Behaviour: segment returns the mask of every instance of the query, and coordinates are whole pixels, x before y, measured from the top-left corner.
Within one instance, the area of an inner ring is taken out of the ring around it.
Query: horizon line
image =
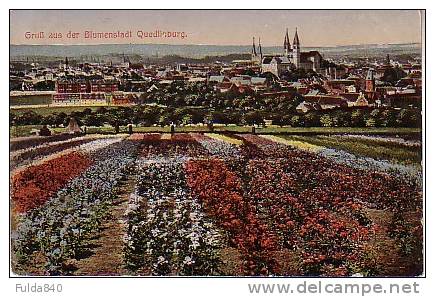
[[[89,46],[112,45],[156,45],[179,46],[216,46],[225,47],[252,46],[252,44],[231,44],[227,45],[211,44],[178,44],[156,43],[94,43],[88,44],[84,43],[68,44],[37,44],[39,43],[31,44],[14,44],[10,43],[9,46]],[[315,45],[307,46],[302,46],[302,48],[331,48],[349,46],[377,45],[391,45],[414,44],[422,44],[422,42],[399,42],[395,43],[367,43],[351,44],[335,45],[313,46]],[[262,45],[262,47],[281,47],[281,45]]]

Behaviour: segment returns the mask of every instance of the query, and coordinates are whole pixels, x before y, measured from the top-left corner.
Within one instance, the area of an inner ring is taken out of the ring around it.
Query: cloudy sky
[[[252,43],[252,36],[261,37],[262,44],[267,46],[282,45],[286,27],[292,40],[296,26],[303,46],[328,46],[362,44],[375,44],[421,42],[421,27],[422,19],[419,11],[389,10],[362,10],[356,11],[342,10],[336,11],[296,10],[251,10],[247,11],[213,10],[185,10],[181,11],[169,10],[164,11],[158,10],[149,11],[137,10],[99,10],[12,10],[10,14],[10,44],[88,44],[111,43],[154,43],[179,44],[245,45]],[[86,39],[82,36],[86,30],[95,32],[132,31],[132,38],[124,39]],[[182,38],[159,37],[142,39],[137,36],[137,31],[152,32],[157,31],[184,32],[188,37]],[[44,38],[26,39],[26,32],[35,33],[42,31],[45,33]],[[80,33],[79,38],[70,39],[64,37],[69,30]],[[61,39],[48,39],[48,33],[59,32],[63,34]]]

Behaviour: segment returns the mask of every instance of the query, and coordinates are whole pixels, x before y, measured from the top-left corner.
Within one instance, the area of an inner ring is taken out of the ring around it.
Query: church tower
[[[263,59],[263,55],[262,53],[261,40],[259,36],[258,47],[258,49],[260,57],[260,63]]]
[[[297,31],[297,27],[295,33],[295,34],[293,42],[293,62],[296,68],[300,68],[300,60],[301,56],[300,47],[300,43]]]
[[[286,29],[286,32],[284,42],[284,54],[287,58],[288,57],[291,51],[291,47],[290,45],[288,33],[288,29]]]
[[[252,65],[261,65],[262,61],[262,51],[260,37],[259,40],[258,47],[258,51],[257,53],[257,48],[255,44],[255,37],[253,37],[253,42],[251,52],[251,59]]]
[[[257,55],[255,43],[255,37],[253,37],[253,41],[251,53],[251,59],[252,61],[256,61],[257,57]]]
[[[374,70],[371,68],[370,68],[367,73],[366,79],[365,82],[365,91],[368,99],[372,99],[374,96],[375,89],[375,85]]]

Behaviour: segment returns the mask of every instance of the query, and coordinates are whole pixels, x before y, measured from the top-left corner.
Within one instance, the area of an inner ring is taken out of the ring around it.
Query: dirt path
[[[90,242],[90,246],[96,247],[92,250],[93,254],[86,258],[82,259],[75,263],[77,269],[73,275],[104,276],[129,275],[128,271],[124,268],[123,257],[123,238],[126,228],[125,209],[126,211],[129,195],[133,191],[135,180],[132,176],[121,187],[118,195],[118,199],[112,207],[111,214],[103,226],[103,230],[98,238],[95,239]]]
[[[400,251],[399,243],[388,235],[388,227],[391,221],[392,213],[388,211],[382,210],[366,209],[368,216],[374,223],[378,225],[378,229],[376,233],[369,242],[367,247],[374,258],[372,259],[374,266],[377,266],[379,276],[397,276],[401,277],[408,276],[414,276],[420,268],[421,262],[416,262],[415,255],[406,256],[401,254]]]

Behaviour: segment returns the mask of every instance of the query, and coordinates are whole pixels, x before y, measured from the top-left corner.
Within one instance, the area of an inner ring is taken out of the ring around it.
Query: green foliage
[[[304,122],[306,127],[316,127],[320,126],[320,117],[317,113],[313,112],[310,112],[304,115]]]
[[[290,123],[292,127],[301,127],[302,125],[302,121],[301,116],[297,115],[293,116],[292,116],[290,120]]]
[[[221,95],[207,93],[205,97],[191,95],[189,99],[206,106],[180,106],[140,105],[132,106],[75,108],[68,107],[62,108],[39,108],[31,110],[11,110],[10,115],[10,125],[14,126],[33,125],[46,125],[51,127],[68,126],[69,118],[73,117],[82,125],[100,127],[106,125],[115,125],[124,126],[130,124],[138,126],[169,125],[170,123],[181,124],[200,124],[208,121],[217,124],[245,124],[250,125],[255,124],[262,125],[265,119],[272,120],[273,124],[281,126],[288,125],[295,127],[421,127],[421,110],[417,108],[405,108],[401,109],[385,108],[339,108],[328,110],[317,110],[302,114],[296,112],[296,107],[304,99],[300,95],[269,97],[258,97],[254,95],[238,97],[231,99],[226,99]],[[183,89],[181,84],[176,87],[167,87],[177,89]],[[176,100],[186,97],[176,95]],[[227,105],[231,105],[231,107],[222,108]]]
[[[414,127],[421,126],[421,114],[420,110],[416,109],[402,109],[398,114],[396,120],[398,126],[405,127]]]
[[[249,112],[244,115],[244,120],[248,125],[252,125],[256,124],[257,125],[264,125],[264,119],[261,113],[257,111],[251,111],[253,112]]]
[[[334,126],[334,122],[330,115],[328,114],[326,114],[322,116],[321,115],[320,122],[323,127],[332,127]]]
[[[375,119],[371,117],[369,117],[365,122],[366,126],[369,127],[375,127],[376,125],[376,119]]]

